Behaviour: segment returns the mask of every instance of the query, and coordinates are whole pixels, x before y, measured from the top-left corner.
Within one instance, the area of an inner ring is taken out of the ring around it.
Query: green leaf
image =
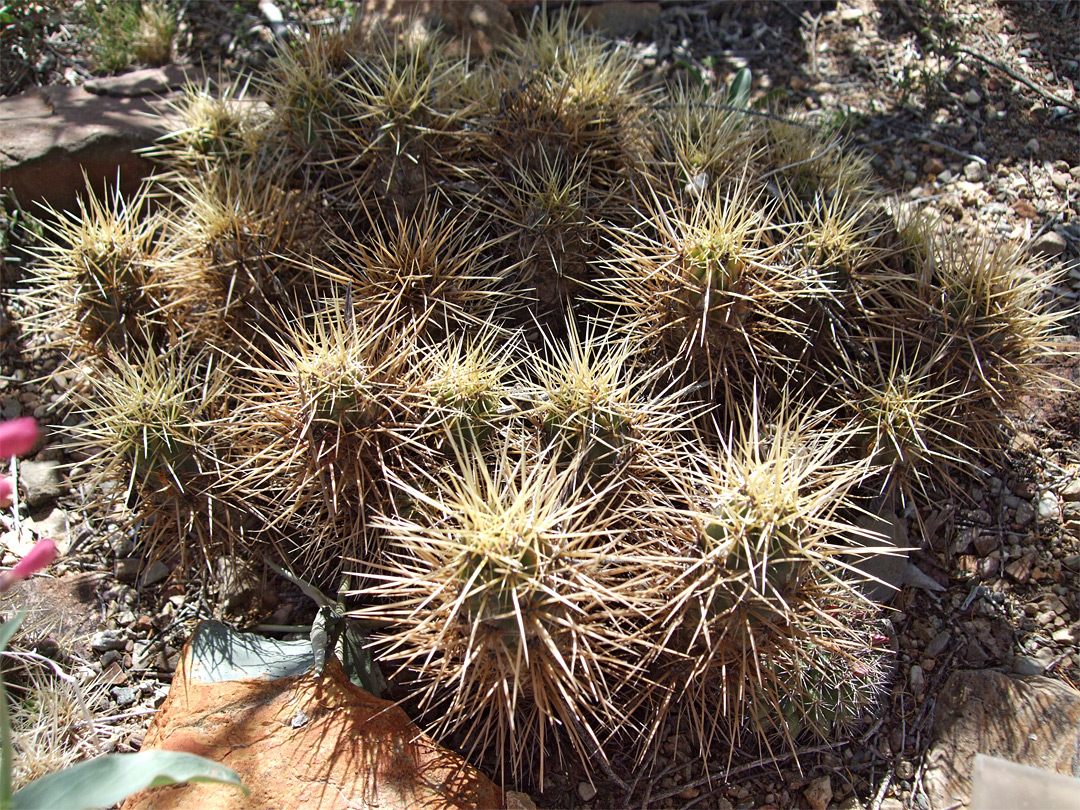
[[[309,640],[284,641],[236,631],[218,621],[204,621],[197,626],[190,643],[191,655],[190,678],[202,683],[222,682],[250,678],[263,678],[271,680],[305,674],[317,663]]]
[[[212,782],[233,785],[247,792],[236,772],[218,763],[189,753],[153,750],[130,754],[117,754],[99,757],[40,778],[17,792],[13,798],[13,810],[40,810],[44,808],[64,808],[68,810],[89,810],[109,807],[146,788],[185,782]]]
[[[387,682],[367,645],[367,637],[360,632],[356,621],[345,618],[345,631],[341,637],[340,658],[343,668],[353,684],[367,691],[377,698],[382,698],[389,688]]]
[[[21,624],[26,615],[26,610],[21,610],[16,613],[7,621],[0,624],[0,652],[6,649],[14,634]]]
[[[738,108],[742,108],[746,106],[749,96],[751,88],[751,71],[747,68],[742,68],[737,73],[734,78],[728,91],[727,100],[728,105]]]

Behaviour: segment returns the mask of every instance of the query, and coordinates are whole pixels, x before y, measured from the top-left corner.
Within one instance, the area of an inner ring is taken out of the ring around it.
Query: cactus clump
[[[484,59],[450,55],[438,37],[353,23],[299,36],[249,85],[263,92],[265,108],[193,89],[177,110],[186,121],[155,147],[164,170],[148,184],[159,207],[143,218],[146,197],[91,204],[56,226],[39,264],[40,328],[63,333],[74,364],[85,369],[86,424],[74,429],[78,444],[95,447],[120,491],[147,538],[164,552],[283,552],[306,578],[333,587],[350,574],[353,613],[373,626],[372,647],[427,726],[446,739],[469,727],[466,749],[496,756],[506,779],[541,779],[554,754],[573,752],[587,768],[620,749],[643,761],[672,724],[689,731],[702,754],[751,734],[767,746],[842,732],[869,710],[883,671],[858,559],[888,552],[864,526],[869,503],[899,499],[916,511],[992,457],[1020,393],[1046,376],[1055,319],[1038,306],[1040,283],[1015,251],[941,240],[925,223],[906,221],[879,198],[864,160],[806,124],[746,110],[747,75],[733,91],[643,86],[631,55],[557,16],[539,15],[528,31]]]

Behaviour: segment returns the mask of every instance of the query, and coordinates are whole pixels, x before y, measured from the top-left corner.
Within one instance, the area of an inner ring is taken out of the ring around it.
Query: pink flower
[[[32,449],[38,438],[38,428],[36,422],[33,418],[27,417],[13,420],[0,424],[0,458],[25,454]]]
[[[57,547],[54,540],[46,538],[41,540],[30,550],[25,557],[10,570],[0,574],[0,594],[10,588],[13,584],[26,578],[48,566],[57,557]]]

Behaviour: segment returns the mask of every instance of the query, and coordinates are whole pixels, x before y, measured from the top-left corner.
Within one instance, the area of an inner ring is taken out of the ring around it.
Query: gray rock
[[[971,88],[964,94],[963,99],[965,103],[970,106],[976,106],[982,101],[982,97],[978,90],[974,88]]]
[[[1076,645],[1080,639],[1080,628],[1075,627],[1065,628],[1056,631],[1051,635],[1054,642],[1072,645]]]
[[[909,672],[909,683],[913,694],[919,696],[924,692],[926,687],[925,674],[921,665],[913,665]]]
[[[1080,727],[1080,692],[1059,681],[1043,677],[1019,677],[988,670],[954,672],[943,687],[938,698],[923,784],[932,807],[940,808],[970,803],[971,774],[975,753],[983,752],[1068,775],[1072,773],[1076,729]]]
[[[103,188],[106,182],[115,181],[118,169],[122,179],[121,190],[126,196],[137,190],[139,183],[153,168],[149,160],[134,154],[134,150],[151,144],[166,129],[154,125],[146,113],[151,111],[150,103],[142,99],[118,99],[96,96],[79,88],[54,86],[36,89],[0,100],[0,166],[3,170],[5,185],[10,186],[24,206],[40,200],[58,208],[74,209],[78,195],[85,190],[84,171],[96,189]]]
[[[5,420],[12,420],[22,416],[22,402],[16,397],[5,397],[0,407],[0,415]],[[7,174],[4,174],[5,182],[7,179]]]
[[[141,583],[144,586],[152,585],[162,581],[170,574],[170,566],[159,560],[151,564],[147,570],[142,574]]]
[[[120,708],[125,708],[134,704],[139,696],[133,687],[123,686],[119,687],[115,687],[110,691],[113,698]]]
[[[123,651],[126,647],[127,642],[125,634],[119,630],[105,630],[95,633],[90,640],[90,646],[93,651],[100,654],[110,650]]]
[[[66,555],[70,551],[72,542],[71,517],[68,512],[56,506],[46,516],[40,519],[29,519],[23,524],[40,538],[51,538],[56,542],[59,555]]]
[[[833,790],[831,784],[831,779],[829,775],[825,775],[811,781],[808,787],[803,791],[803,795],[807,802],[813,810],[826,810],[833,797]]]
[[[1039,496],[1037,507],[1039,517],[1043,519],[1055,519],[1059,517],[1059,512],[1058,499],[1055,493],[1051,491],[1044,491]]]
[[[994,552],[999,547],[999,538],[991,534],[986,534],[980,533],[974,540],[975,551],[980,557],[984,557]]]
[[[115,576],[122,582],[134,582],[138,578],[138,574],[142,566],[142,559],[137,557],[129,557],[125,558],[120,558],[116,560]]]
[[[24,461],[19,466],[19,483],[26,503],[31,507],[37,507],[52,501],[66,492],[66,488],[62,481],[58,464],[54,461]]]
[[[948,646],[951,636],[950,631],[944,630],[936,635],[928,644],[924,651],[927,656],[935,657],[941,654]]]
[[[1015,525],[1020,528],[1024,528],[1030,524],[1034,518],[1035,514],[1035,508],[1029,501],[1019,501],[1016,506],[1015,519]]]
[[[658,21],[661,13],[661,4],[654,2],[607,2],[582,8],[581,20],[587,30],[596,31],[614,38],[631,37],[642,32],[651,31]]]
[[[971,161],[964,166],[963,172],[965,179],[971,182],[981,182],[986,180],[988,176],[985,164],[979,161]]]
[[[82,85],[85,91],[95,95],[119,98],[137,98],[149,96],[160,96],[171,90],[182,88],[187,84],[198,86],[204,84],[204,76],[196,67],[171,64],[166,66],[133,71],[122,75],[96,78],[87,81]]]
[[[1025,676],[1036,676],[1041,675],[1046,671],[1047,662],[1041,660],[1037,657],[1025,655],[1019,655],[1014,658],[1012,665],[1012,672],[1018,675]]]
[[[597,795],[597,789],[589,782],[581,781],[577,787],[577,792],[582,801],[589,802]]]
[[[1066,502],[1080,502],[1080,478],[1075,478],[1068,482],[1058,493],[1061,499]]]
[[[1034,255],[1047,257],[1052,259],[1062,255],[1066,249],[1067,245],[1065,237],[1055,231],[1048,231],[1032,241],[1029,247],[1029,252]]]
[[[902,585],[908,581],[908,568],[909,540],[904,522],[892,511],[883,509],[880,515],[863,515],[858,522],[859,528],[880,536],[854,536],[850,537],[852,545],[883,549],[860,559],[852,559],[852,566],[866,575],[867,581],[860,586],[867,597],[876,602],[886,603],[894,597]]]

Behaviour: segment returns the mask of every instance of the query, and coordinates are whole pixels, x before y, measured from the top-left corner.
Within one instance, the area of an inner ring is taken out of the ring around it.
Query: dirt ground
[[[840,133],[867,156],[894,203],[928,212],[950,230],[1029,245],[1033,271],[1048,278],[1047,307],[1062,313],[1060,376],[1080,382],[1074,352],[1080,344],[1080,96],[1080,1],[964,2],[957,0],[848,0],[844,2],[784,2],[661,2],[639,32],[622,37],[639,56],[648,81],[694,72],[707,82],[726,82],[743,66],[753,71],[753,99],[767,96],[777,114],[799,117]],[[734,751],[730,760],[702,763],[673,735],[662,743],[654,770],[640,773],[618,759],[593,796],[574,766],[553,774],[533,797],[540,807],[749,808],[811,806],[805,791],[827,774],[834,804],[842,808],[929,808],[922,781],[938,691],[954,669],[968,668],[1044,674],[1075,686],[1080,679],[1080,508],[1069,487],[1080,478],[1080,395],[1064,386],[1059,392],[1034,391],[1010,432],[1007,462],[972,481],[967,498],[933,504],[921,528],[910,520],[911,560],[926,579],[904,587],[885,616],[892,638],[895,666],[877,718],[851,738],[773,758],[756,751]],[[77,539],[70,554],[51,573],[106,578],[88,606],[76,592],[49,595],[97,613],[87,627],[119,634],[120,647],[82,642],[69,659],[101,678],[95,711],[105,718],[95,745],[106,750],[135,750],[166,687],[180,647],[195,620],[221,614],[222,593],[201,582],[172,578],[138,589],[116,565],[130,550],[81,510],[81,493],[72,490],[62,501]],[[31,414],[54,426],[65,423],[67,380],[55,373],[60,357],[28,341],[19,326],[18,272],[9,264],[0,319],[0,404],[4,418]],[[264,64],[275,42],[271,24],[256,2],[185,2],[175,58],[206,62],[212,73],[239,74]],[[38,41],[14,43],[10,28],[3,33],[5,93],[39,83],[78,83],[94,72],[78,23],[78,3],[61,3],[60,16],[30,2],[24,23],[37,25]],[[259,586],[277,591],[276,623],[298,623],[311,613],[303,597],[270,578]],[[320,24],[351,3],[279,2],[285,21]],[[55,447],[45,448],[38,459],[65,459]],[[532,8],[518,3],[514,15],[526,21]]]

